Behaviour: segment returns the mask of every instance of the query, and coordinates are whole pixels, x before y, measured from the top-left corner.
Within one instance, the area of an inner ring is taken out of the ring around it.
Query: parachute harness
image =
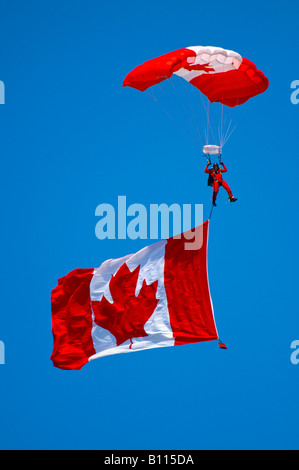
[[[212,165],[211,159],[211,155],[218,155],[218,160],[220,165],[222,162],[221,158],[222,152],[222,142],[220,147],[216,145],[208,145],[208,144],[203,147],[203,152],[205,157],[206,157],[209,164]],[[211,220],[212,215],[214,206],[212,203],[211,212],[210,210],[209,220]]]

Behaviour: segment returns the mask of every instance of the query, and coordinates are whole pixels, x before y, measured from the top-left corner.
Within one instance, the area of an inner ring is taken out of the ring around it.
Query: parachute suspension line
[[[220,146],[222,152],[223,140],[223,104],[222,102],[221,113],[221,130],[220,145]]]
[[[235,115],[235,107],[231,108],[230,109],[229,117],[230,119],[229,124],[225,132],[224,138],[223,135],[224,131],[221,132],[222,136],[222,146],[224,146],[228,141],[230,137],[236,128],[237,127],[236,124],[230,132],[230,128],[232,124],[234,115]],[[222,119],[221,117],[222,124],[221,124],[223,129],[223,127],[225,128],[226,121],[226,117],[225,115],[224,124],[223,123],[223,102],[222,105]],[[239,93],[238,91],[237,98],[237,102],[239,99]]]
[[[232,119],[231,119],[228,126],[224,137],[224,141],[223,146],[225,144],[227,135],[228,135],[229,130],[232,123]]]
[[[199,124],[201,125],[198,125],[199,130],[199,134],[205,136],[205,132],[204,120],[205,114],[203,111],[202,106],[198,106],[198,103],[196,103],[196,107],[201,111],[201,115],[199,117]],[[195,100],[198,102],[198,96],[200,97],[200,101],[206,111],[206,106],[202,96],[202,93],[196,87],[192,86],[193,87],[186,87],[188,86],[185,87],[191,89],[193,93],[194,99]],[[201,131],[200,129],[201,127]]]
[[[191,119],[190,118],[184,106],[180,103],[178,99],[177,100],[178,91],[174,85],[172,80],[169,80],[169,82],[171,86],[174,91],[174,97],[176,102],[179,107],[183,112],[189,123],[196,137],[197,134],[196,129],[195,129]]]
[[[198,144],[198,143],[194,141],[191,137],[178,123],[176,119],[174,119],[172,115],[162,106],[160,102],[153,93],[153,95],[147,90],[145,90],[146,95],[155,103],[159,105],[160,108],[165,114],[175,125],[181,132],[183,132],[190,141],[199,148],[201,148]],[[161,88],[164,94],[165,93],[163,89]]]
[[[209,143],[209,128],[211,131],[211,133],[215,143],[216,141],[215,136],[213,130],[213,128],[211,124],[210,115],[210,110],[209,101],[207,97],[207,105],[206,109],[207,115],[207,124],[206,141],[207,141],[206,144],[207,146]]]
[[[220,153],[222,153],[223,141],[223,105],[222,103],[221,112],[220,123],[218,127],[218,135],[219,141]]]
[[[205,112],[204,116],[205,116],[207,120],[208,112],[207,106],[201,92],[198,90],[199,91],[199,95],[203,106],[204,106]],[[203,123],[202,122],[202,126],[206,140],[207,142],[207,132],[205,128],[204,127]]]
[[[220,145],[221,151],[222,153],[222,148],[224,144],[223,143],[223,114],[224,106],[223,101],[224,95],[223,97],[223,92],[222,90],[222,94],[221,111],[221,130]],[[222,72],[224,73],[224,65],[223,63],[223,68]]]
[[[235,130],[237,126],[235,125],[228,136],[224,143],[224,144],[227,143],[227,142],[231,136],[232,134]]]
[[[230,124],[226,133],[223,145],[225,145],[236,128],[237,126],[235,125],[232,129],[230,133],[228,135],[228,131],[230,127],[232,121],[231,119]]]
[[[205,110],[206,114],[207,127],[205,131],[206,143],[208,146],[209,134],[209,130],[210,128],[214,141],[216,142],[215,136],[214,135],[213,128],[211,124],[210,115],[210,110],[209,103],[210,103],[208,98],[206,98],[207,102],[207,104],[206,104],[201,92],[199,90],[200,97]]]
[[[190,106],[194,121],[195,128],[197,136],[200,140],[201,138],[201,134],[199,128],[198,122],[196,117],[196,113],[194,111],[188,90],[191,87],[187,87],[186,82],[182,80],[183,85],[185,90],[185,93],[187,97],[189,105]]]
[[[209,143],[208,141],[209,139],[209,102],[207,98],[207,126],[206,141],[206,145],[210,144]]]

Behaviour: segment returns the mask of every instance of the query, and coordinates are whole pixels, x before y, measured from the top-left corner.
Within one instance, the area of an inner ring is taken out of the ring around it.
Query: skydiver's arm
[[[223,169],[221,169],[221,173],[226,172],[227,172],[227,169],[223,162],[219,163],[223,166]]]
[[[204,171],[205,171],[205,173],[209,174],[211,170],[208,169],[208,168],[210,165],[210,163],[208,163]]]

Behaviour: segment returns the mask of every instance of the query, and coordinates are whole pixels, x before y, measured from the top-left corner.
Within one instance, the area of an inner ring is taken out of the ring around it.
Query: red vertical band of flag
[[[92,315],[90,301],[90,283],[95,269],[75,269],[64,277],[59,279],[57,287],[53,289],[51,297],[52,309],[52,330],[54,338],[54,345],[51,357],[54,365],[62,369],[79,369],[87,362],[89,357],[95,353],[91,335],[92,323]]]
[[[165,252],[165,259],[164,280],[168,305],[170,323],[175,341],[175,345],[214,340],[218,340],[218,334],[216,328],[208,283],[207,262],[208,220],[202,225],[194,230],[202,230],[202,248],[195,250],[190,250],[186,249],[186,239],[183,238],[179,239],[172,238],[167,241]],[[196,238],[200,238],[198,233]]]

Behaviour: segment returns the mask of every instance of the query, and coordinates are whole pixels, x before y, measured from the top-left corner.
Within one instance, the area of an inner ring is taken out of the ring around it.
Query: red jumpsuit
[[[210,164],[207,165],[205,169],[205,173],[210,174],[213,178],[214,181],[213,186],[213,202],[215,203],[219,189],[219,186],[223,186],[224,188],[227,192],[230,198],[233,198],[233,195],[229,186],[225,181],[222,176],[222,173],[227,172],[227,170],[226,166],[222,163],[223,169],[219,168],[216,173],[213,169],[208,169],[209,165]]]

